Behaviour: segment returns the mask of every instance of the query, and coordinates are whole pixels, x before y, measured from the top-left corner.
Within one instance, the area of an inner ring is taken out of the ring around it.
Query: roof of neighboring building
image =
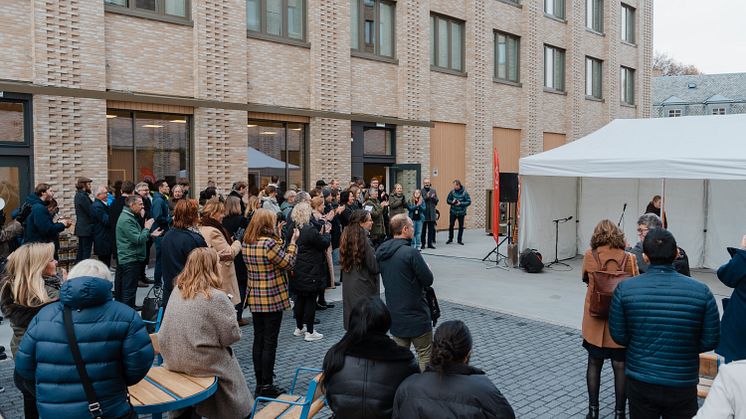
[[[693,75],[687,76],[661,76],[652,78],[652,100],[654,107],[663,104],[706,103],[736,101],[741,102],[746,101],[746,73],[728,73],[724,74]],[[690,84],[696,87],[689,88]]]

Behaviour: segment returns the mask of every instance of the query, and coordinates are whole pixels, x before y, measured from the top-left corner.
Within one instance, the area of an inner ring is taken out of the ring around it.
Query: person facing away
[[[424,370],[430,358],[432,339],[431,313],[425,297],[425,288],[433,285],[433,274],[420,253],[409,245],[414,233],[413,223],[406,215],[401,214],[391,218],[391,230],[393,238],[380,245],[376,252],[376,256],[384,285],[386,300],[392,316],[391,334],[396,343],[408,349],[413,344],[417,353],[420,370]]]
[[[200,377],[218,377],[218,388],[215,394],[193,408],[200,417],[212,418],[241,419],[249,416],[253,401],[238,361],[231,347],[241,339],[241,331],[236,319],[235,308],[230,298],[221,288],[221,278],[219,274],[219,256],[214,248],[197,248],[190,253],[183,271],[175,278],[175,285],[169,301],[168,309],[158,334],[158,338],[164,367],[170,370]],[[190,418],[185,412],[181,417]],[[183,327],[188,324],[188,331]]]
[[[615,403],[615,419],[621,419],[625,418],[626,402],[624,384],[626,380],[624,375],[626,350],[622,346],[613,341],[610,335],[607,318],[597,317],[592,316],[590,310],[591,302],[596,288],[595,273],[599,271],[624,271],[630,276],[635,276],[639,274],[635,256],[630,253],[625,252],[625,240],[624,235],[620,228],[609,220],[602,220],[595,228],[590,242],[591,248],[585,252],[583,261],[582,280],[588,285],[584,305],[582,326],[583,346],[588,353],[588,361],[586,373],[587,388],[589,400],[589,412],[586,419],[599,419],[599,396],[601,381],[601,373],[605,359],[610,359],[614,373]]]
[[[91,417],[88,400],[69,343],[64,318],[69,315],[82,360],[101,410],[101,416],[108,418],[136,418],[137,416],[129,402],[127,388],[139,382],[145,377],[153,362],[154,351],[144,323],[138,313],[130,307],[112,300],[111,283],[111,274],[106,266],[99,261],[88,259],[74,266],[60,290],[60,300],[44,307],[30,323],[16,355],[16,372],[26,380],[35,380],[37,406],[41,418],[82,418]]]
[[[241,241],[234,238],[222,224],[225,214],[225,207],[223,203],[219,201],[210,201],[203,207],[199,230],[206,242],[208,247],[214,248],[218,253],[220,257],[219,272],[222,290],[230,297],[234,305],[241,303],[240,295],[234,262],[235,257],[241,253]]]
[[[717,276],[724,285],[734,289],[724,312],[721,322],[720,342],[715,352],[723,356],[726,363],[746,359],[746,235],[741,240],[740,248],[727,248],[731,255],[731,260],[718,269]]]
[[[241,204],[241,198],[234,196],[227,196],[225,204],[225,216],[222,222],[223,227],[237,240],[241,241],[248,225],[247,219],[243,215]],[[247,286],[248,275],[246,266],[243,262],[243,257],[240,251],[234,258],[234,266],[238,287],[238,296],[239,302],[235,305],[237,318],[240,327],[248,326],[251,322],[243,317],[244,304]],[[248,190],[247,186],[244,190]]]
[[[746,418],[746,360],[740,360],[728,363],[719,367],[717,375],[710,389],[704,404],[693,419],[739,419]]]
[[[344,284],[342,291],[343,295],[343,324],[345,330],[349,330],[350,317],[354,307],[359,305],[366,297],[380,296],[380,281],[379,276],[380,270],[375,256],[375,252],[368,238],[368,232],[363,225],[372,226],[371,214],[363,210],[356,210],[351,214],[349,224],[342,233],[340,252],[341,277]]]
[[[207,243],[198,228],[199,220],[198,204],[190,200],[183,199],[177,202],[173,214],[173,225],[164,235],[162,245],[163,288],[162,299],[162,306],[166,309],[176,278],[182,271],[192,250],[202,247],[207,247]]]
[[[95,199],[92,205],[92,211],[94,223],[93,228],[93,243],[94,247],[93,251],[97,256],[99,260],[106,265],[110,267],[111,255],[113,251],[112,244],[114,236],[110,224],[111,220],[110,213],[110,208],[107,204],[108,196],[108,189],[104,186],[98,186],[95,191]]]
[[[449,237],[446,244],[452,243],[454,235],[454,230],[455,222],[458,221],[458,233],[457,240],[459,244],[464,245],[463,241],[464,219],[467,213],[467,207],[471,205],[471,200],[470,196],[463,185],[461,184],[460,180],[457,179],[453,181],[453,190],[448,194],[446,202],[450,206],[449,217]]]
[[[408,349],[397,345],[387,334],[391,324],[391,317],[388,309],[379,296],[361,298],[352,309],[349,329],[342,339],[327,352],[323,362],[323,385],[327,401],[336,419],[376,419],[391,418],[395,393],[401,382],[409,376],[420,371],[413,355]]]
[[[74,206],[76,219],[74,233],[78,238],[78,245],[75,263],[90,258],[93,243],[93,230],[95,221],[92,209],[92,203],[90,197],[92,179],[85,177],[80,177],[76,183],[76,193],[74,197]]]
[[[515,415],[511,406],[507,400],[481,369],[470,366],[469,361],[472,354],[472,337],[468,328],[462,321],[446,321],[438,327],[434,335],[432,357],[427,368],[423,373],[411,375],[401,384],[396,392],[394,403],[393,418],[412,419],[488,418],[501,419],[514,419]]]
[[[620,345],[627,347],[626,362],[626,388],[631,418],[690,418],[697,413],[697,386],[699,379],[699,354],[715,349],[719,340],[719,312],[714,298],[707,285],[676,272],[672,266],[677,254],[676,240],[671,233],[662,229],[654,229],[647,232],[643,245],[644,253],[651,265],[646,273],[622,282],[617,286],[611,302],[609,322],[611,338]]]

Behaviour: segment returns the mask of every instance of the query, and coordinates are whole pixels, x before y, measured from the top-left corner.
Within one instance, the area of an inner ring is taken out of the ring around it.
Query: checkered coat
[[[290,308],[287,274],[293,269],[296,257],[296,245],[291,243],[285,251],[281,238],[260,237],[258,241],[248,245],[244,243],[242,251],[244,261],[247,265],[248,273],[247,303],[251,312],[279,312]]]

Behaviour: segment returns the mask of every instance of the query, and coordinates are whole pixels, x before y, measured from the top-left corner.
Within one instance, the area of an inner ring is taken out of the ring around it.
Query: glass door
[[[10,213],[21,206],[20,205],[31,191],[30,181],[31,177],[28,157],[12,156],[0,156],[0,196],[5,202],[4,210],[6,215],[6,223],[12,220]]]
[[[405,196],[410,199],[415,189],[421,189],[421,168],[419,164],[398,164],[389,166],[388,187],[388,191],[393,192],[394,186],[396,184],[401,184]]]

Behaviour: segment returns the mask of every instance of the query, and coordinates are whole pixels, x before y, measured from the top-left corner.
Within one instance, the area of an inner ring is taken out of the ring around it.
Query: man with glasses
[[[663,228],[663,224],[660,217],[652,213],[646,213],[639,217],[637,224],[637,233],[639,241],[633,247],[626,250],[632,253],[637,257],[638,267],[641,273],[645,273],[648,269],[650,263],[644,259],[643,252],[643,248],[642,244],[648,232],[653,229],[659,228]],[[691,277],[687,253],[682,248],[678,247],[678,255],[673,264],[675,270],[681,274]]]
[[[422,196],[426,206],[424,217],[423,227],[421,237],[422,248],[426,248],[435,249],[434,245],[436,237],[437,205],[439,201],[436,190],[432,186],[430,178],[425,178],[423,182]]]

